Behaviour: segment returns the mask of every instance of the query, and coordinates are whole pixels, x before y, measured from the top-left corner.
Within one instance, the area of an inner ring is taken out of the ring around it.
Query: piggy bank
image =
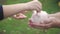
[[[39,23],[45,21],[43,20],[48,20],[48,13],[45,11],[40,11],[38,14],[37,11],[34,10],[32,15],[30,19],[30,21],[32,21],[34,23]]]

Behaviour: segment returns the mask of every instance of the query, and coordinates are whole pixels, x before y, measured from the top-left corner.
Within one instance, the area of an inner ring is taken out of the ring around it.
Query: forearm
[[[57,24],[56,22],[57,25],[56,25],[59,29],[60,27],[60,20],[57,20]]]
[[[21,13],[19,12],[23,11],[27,9],[26,4],[27,3],[22,3],[24,4],[20,4],[8,5],[3,5],[3,7],[4,17],[7,17],[13,15],[17,13]]]
[[[52,14],[49,14],[49,16],[55,17],[59,19],[60,19],[60,12]]]
[[[17,13],[19,13],[26,10],[37,10],[35,11],[40,12],[42,8],[42,6],[40,2],[38,1],[32,1],[25,3],[21,4],[20,2],[20,4],[8,5],[3,5],[3,7],[4,17],[7,17],[13,15]]]

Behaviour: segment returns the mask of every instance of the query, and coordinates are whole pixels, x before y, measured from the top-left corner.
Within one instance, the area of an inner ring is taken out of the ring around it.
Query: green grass
[[[18,20],[10,17],[1,21],[0,22],[0,34],[43,34],[43,32],[38,29],[34,29],[29,27],[28,24],[28,20],[31,16],[32,12],[29,12],[26,14],[27,18],[25,19],[18,19]],[[60,7],[58,7],[57,2],[59,0],[38,0],[42,2],[43,6],[43,10],[47,11],[49,13],[54,13],[60,11]],[[27,2],[32,0],[7,0],[7,4],[13,4],[26,2]],[[60,31],[60,29],[54,28],[53,29],[49,29],[47,33],[48,34],[58,34]]]

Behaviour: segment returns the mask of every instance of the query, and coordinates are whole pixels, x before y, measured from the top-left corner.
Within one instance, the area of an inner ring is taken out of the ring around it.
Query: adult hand
[[[41,28],[45,29],[54,28],[60,27],[60,19],[59,19],[52,17],[50,18],[48,19],[50,20],[46,20],[42,22],[44,23],[40,22],[40,24],[36,23],[33,23],[30,19],[29,22],[29,26],[31,27],[40,29]]]

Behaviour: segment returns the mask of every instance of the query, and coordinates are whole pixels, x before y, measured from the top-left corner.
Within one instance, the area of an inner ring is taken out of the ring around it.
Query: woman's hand
[[[29,26],[31,27],[40,29],[41,28],[45,29],[54,28],[60,27],[60,19],[59,19],[52,17],[50,18],[49,18],[48,22],[47,20],[43,21],[43,23],[40,22],[40,24],[36,23],[33,23],[30,19],[29,22]]]

